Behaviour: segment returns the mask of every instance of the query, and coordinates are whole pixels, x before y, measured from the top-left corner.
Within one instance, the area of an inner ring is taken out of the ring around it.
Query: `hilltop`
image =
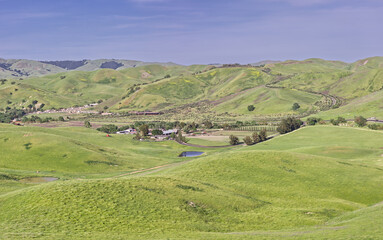
[[[173,66],[178,64],[167,62],[169,63],[147,62],[132,60],[113,59],[81,60],[44,61],[40,61],[23,59],[0,59],[0,78],[20,78],[42,76],[46,75],[71,71],[95,71],[101,69],[116,69],[120,70],[122,69],[150,65]]]

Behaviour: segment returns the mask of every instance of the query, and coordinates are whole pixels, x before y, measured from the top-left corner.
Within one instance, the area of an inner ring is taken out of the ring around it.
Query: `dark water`
[[[29,178],[25,178],[20,180],[20,182],[27,183],[42,183],[51,182],[57,180],[58,180],[58,178],[52,177],[31,177]]]
[[[181,157],[193,157],[202,155],[204,152],[192,151],[186,151],[188,152],[183,152],[178,156]]]

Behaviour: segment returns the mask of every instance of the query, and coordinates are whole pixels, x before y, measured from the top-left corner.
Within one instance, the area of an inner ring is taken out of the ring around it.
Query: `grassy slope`
[[[126,135],[114,135],[109,139],[104,134],[94,130],[76,127],[70,128],[57,128],[51,129],[35,127],[19,127],[2,124],[0,124],[0,153],[1,157],[0,166],[0,172],[10,173],[18,175],[33,174],[37,171],[44,175],[55,176],[67,178],[78,177],[95,177],[116,175],[120,173],[153,167],[183,160],[177,157],[183,151],[187,149],[194,149],[171,142],[147,143],[132,140],[132,136]]]
[[[348,236],[352,233],[359,237],[368,236],[380,236],[382,230],[371,220],[380,218],[382,207],[371,208],[332,219],[345,213],[375,204],[383,199],[382,187],[381,148],[383,133],[348,128],[322,127],[309,127],[255,146],[204,156],[186,165],[160,172],[156,176],[132,177],[124,179],[71,181],[51,183],[0,196],[0,236],[11,238],[30,237],[34,236],[44,238],[78,238],[101,239],[106,238],[164,238],[171,237],[205,239],[272,238],[276,235],[295,237],[308,236],[315,238]],[[331,226],[346,225],[347,229],[335,232],[315,231],[326,222]],[[368,220],[370,224],[363,224],[374,231],[367,232],[358,225],[363,219]],[[356,147],[356,154],[353,158],[341,156],[348,153]],[[218,232],[241,232],[238,234],[223,234]],[[259,230],[253,235],[246,232]],[[358,140],[362,143],[357,145]]]
[[[261,115],[278,114],[293,114],[298,112],[291,110],[293,103],[299,103],[301,107],[299,112],[303,112],[311,109],[315,102],[319,101],[322,97],[317,95],[294,90],[286,89],[270,88],[262,87],[245,93],[238,96],[230,100],[224,102],[220,104],[213,109],[219,112],[229,112],[241,114]],[[252,113],[247,110],[247,105],[254,105],[255,109]]]
[[[130,98],[123,102],[123,106],[138,110],[153,109],[160,109],[172,106],[172,107],[203,100],[217,100],[223,97],[236,93],[240,91],[258,86],[269,82],[271,78],[267,75],[255,69],[247,68],[230,68],[228,69],[214,69],[204,73],[196,75],[186,75],[172,78],[150,85],[149,85]]]
[[[332,109],[327,111],[321,112],[315,115],[316,116],[327,120],[341,116],[345,117],[347,119],[352,119],[356,116],[362,115],[367,118],[372,117],[376,117],[379,119],[383,119],[383,91],[381,90],[362,97],[357,98],[351,101],[346,105],[336,109]]]
[[[330,62],[318,59],[310,59],[299,62],[287,62],[275,64],[272,68],[273,72],[285,74],[290,74],[291,78],[278,84],[280,86],[305,90],[328,93],[348,100],[367,95],[375,91],[382,89],[383,85],[382,77],[383,71],[383,57],[376,57],[374,58],[364,59],[350,65],[338,62]]]
[[[28,106],[33,100],[37,100],[41,103],[45,103],[47,107],[69,107],[75,105],[82,105],[96,101],[99,99],[106,99],[115,98],[119,99],[126,94],[127,89],[134,84],[146,84],[158,79],[162,78],[167,74],[173,75],[174,74],[189,73],[192,71],[206,68],[206,66],[193,66],[189,67],[175,66],[168,67],[157,65],[150,65],[141,67],[125,69],[120,71],[109,69],[104,69],[92,72],[81,72],[77,71],[62,73],[36,78],[29,78],[22,80],[15,80],[16,84],[12,86],[11,81],[7,81],[4,85],[0,85],[0,107],[8,106],[13,107]],[[12,104],[8,105],[5,100],[12,100]],[[22,103],[23,98],[26,102]]]

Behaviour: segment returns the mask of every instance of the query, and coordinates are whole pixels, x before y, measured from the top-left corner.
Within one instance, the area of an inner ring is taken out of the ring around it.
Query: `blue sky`
[[[383,55],[383,1],[379,0],[160,0],[67,0],[63,1],[41,0],[0,0],[0,58],[23,58],[41,60],[71,60],[104,58],[131,59],[147,61],[171,61],[182,64],[209,63],[249,63],[269,59],[273,60],[302,59],[314,57],[351,62],[366,57]]]

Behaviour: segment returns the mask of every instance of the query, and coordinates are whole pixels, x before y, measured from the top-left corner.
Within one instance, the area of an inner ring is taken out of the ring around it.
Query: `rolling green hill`
[[[70,71],[39,77],[30,77],[23,80],[13,80],[9,79],[0,85],[0,108],[26,108],[35,100],[45,104],[45,109],[81,106],[101,100],[104,102],[94,109],[100,111],[109,107],[109,111],[119,112],[142,111],[163,111],[173,113],[179,113],[186,109],[191,108],[206,115],[227,114],[243,119],[262,117],[282,117],[288,115],[306,116],[312,114],[320,116],[331,116],[335,114],[354,113],[369,114],[365,117],[379,116],[380,104],[380,93],[383,88],[383,57],[374,57],[361,60],[350,64],[337,61],[328,61],[320,59],[309,59],[302,61],[289,60],[284,62],[270,63],[265,66],[253,67],[239,65],[218,67],[203,65],[182,66],[174,65],[148,65],[137,67],[110,69],[103,69],[95,71]],[[302,107],[293,112],[291,105],[297,103]],[[248,105],[254,105],[255,110],[251,112],[246,110]],[[339,109],[326,111],[338,107]]]
[[[5,108],[6,106],[19,108],[28,106],[33,100],[37,100],[41,103],[45,104],[47,108],[55,107],[56,108],[64,107],[79,106],[98,101],[100,99],[107,100],[120,99],[128,93],[130,86],[141,84],[147,84],[171,74],[179,74],[193,70],[206,68],[203,66],[194,66],[187,68],[176,66],[172,67],[168,67],[157,65],[150,65],[142,67],[132,68],[119,71],[111,69],[104,69],[92,72],[81,72],[75,71],[36,78],[30,78],[22,80],[9,80],[0,86],[0,99],[1,97],[0,107]],[[115,104],[112,100],[110,104]]]
[[[139,92],[123,102],[121,107],[126,108],[139,110],[152,109],[161,109],[170,107],[174,107],[187,103],[196,102],[205,100],[212,101],[217,100],[226,96],[270,82],[271,77],[264,73],[252,68],[223,68],[219,69],[214,69],[200,74],[179,76],[163,81],[149,85],[139,91]]]
[[[380,227],[382,209],[381,205],[373,206],[383,200],[382,186],[382,133],[361,129],[322,126],[318,127],[307,127],[297,131],[254,146],[228,149],[223,152],[213,152],[185,164],[149,174],[110,179],[59,181],[20,189],[0,195],[0,236],[11,239],[28,238],[50,239],[54,238],[67,239],[79,238],[86,239],[165,239],[169,238],[190,239],[253,239],[298,238],[302,239],[345,238],[378,238],[383,233]],[[144,152],[140,147],[150,143],[131,144],[129,152],[140,152],[141,159],[151,158],[153,152]],[[79,131],[83,141],[93,145],[96,141],[90,130]],[[113,145],[119,147],[128,146],[117,137],[112,142],[102,141],[106,150]],[[63,136],[73,136],[73,128],[53,130]],[[20,168],[29,160],[21,157],[18,161]],[[163,155],[156,152],[156,158],[169,158],[167,152]],[[166,146],[151,145],[154,151]],[[47,130],[35,129],[45,137]],[[58,172],[66,169],[57,167]],[[85,170],[84,175],[90,174]]]
[[[133,171],[180,161],[179,154],[186,149],[191,149],[173,142],[143,143],[132,140],[132,136],[120,135],[113,135],[113,137],[106,137],[106,135],[95,130],[77,127],[67,128],[56,128],[20,127],[4,124],[0,124],[0,153],[2,157],[0,163],[0,173],[4,170],[6,175],[6,169],[12,169],[12,174],[33,174],[37,172],[54,176],[69,178],[80,177],[90,177],[111,176]]]

